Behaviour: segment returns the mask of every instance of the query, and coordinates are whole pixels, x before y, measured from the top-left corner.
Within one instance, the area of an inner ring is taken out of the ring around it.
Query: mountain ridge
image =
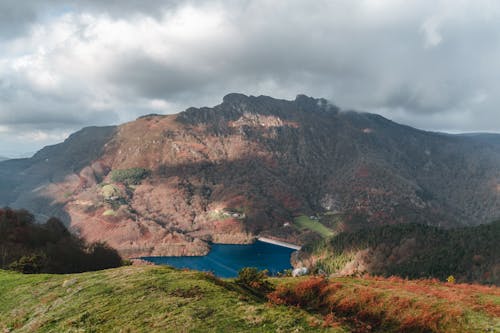
[[[456,136],[419,130],[399,124],[375,114],[344,111],[325,100],[299,95],[292,101],[274,99],[270,97],[229,94],[216,107],[190,108],[175,115],[147,115],[116,127],[91,127],[75,133],[63,143],[45,148],[29,159],[0,162],[0,185],[0,204],[29,209],[40,216],[54,215],[66,222],[73,230],[91,241],[106,240],[126,256],[147,255],[189,255],[207,253],[210,242],[247,243],[259,234],[302,243],[317,236],[285,225],[297,215],[323,212],[344,213],[348,227],[353,216],[363,216],[364,226],[414,222],[448,227],[488,223],[500,215],[500,145],[492,138]],[[143,168],[149,175],[134,185],[113,181],[113,171]]]

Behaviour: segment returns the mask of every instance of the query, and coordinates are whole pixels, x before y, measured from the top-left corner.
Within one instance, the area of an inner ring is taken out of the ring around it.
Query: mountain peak
[[[312,97],[302,94],[298,94],[295,99],[295,103],[301,110],[305,111],[316,110],[318,109],[328,111],[332,111],[336,112],[340,110],[338,107],[332,104],[327,100],[323,98],[316,98]]]
[[[215,107],[189,108],[178,115],[177,120],[183,123],[195,124],[202,123],[220,124],[220,121],[234,121],[240,118],[244,114],[248,113],[255,114],[276,116],[285,119],[292,119],[302,117],[304,113],[326,113],[336,114],[340,109],[323,98],[315,98],[300,94],[293,100],[278,99],[263,95],[257,96],[247,95],[240,93],[230,93],[223,97],[223,102]]]
[[[239,93],[229,93],[223,97],[223,104],[238,104],[244,101],[248,100],[249,97],[246,95]]]
[[[298,94],[297,96],[296,94],[295,102],[300,103],[302,102],[315,101],[316,99],[312,97],[308,96],[304,94]]]

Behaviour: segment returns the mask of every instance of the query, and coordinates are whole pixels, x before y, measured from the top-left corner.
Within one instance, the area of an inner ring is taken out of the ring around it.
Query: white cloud
[[[421,29],[424,34],[424,43],[426,48],[430,47],[434,47],[440,44],[442,40],[442,36],[439,31],[439,22],[433,17],[430,18],[426,20],[425,20],[421,28]]]
[[[39,142],[56,141],[62,141],[68,137],[70,133],[66,132],[56,133],[45,132],[47,131],[36,130],[36,131],[27,132],[23,133],[19,136],[19,139],[24,140]]]
[[[154,110],[166,112],[170,109],[171,109],[170,105],[171,104],[166,101],[162,99],[151,99],[153,100],[149,100],[149,107]]]
[[[147,113],[169,113],[181,111],[185,107],[217,104],[227,92],[270,95],[280,98],[292,98],[299,93],[328,98],[341,107],[376,111],[402,122],[429,129],[489,130],[500,127],[500,117],[497,113],[500,63],[500,44],[493,42],[500,38],[500,4],[495,1],[408,1],[398,0],[376,1],[273,1],[255,0],[242,2],[212,1],[165,2],[150,0],[144,2],[124,1],[118,6],[110,1],[71,2],[71,6],[62,6],[63,2],[38,0],[31,6],[8,1],[0,6],[11,6],[21,26],[0,37],[0,126],[27,134],[17,139],[31,141],[33,147],[60,139],[54,132],[67,132],[86,125],[119,123]]]

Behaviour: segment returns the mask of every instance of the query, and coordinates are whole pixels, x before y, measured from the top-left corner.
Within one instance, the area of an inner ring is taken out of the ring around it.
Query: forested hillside
[[[33,215],[23,210],[13,210],[8,209],[0,209],[0,269],[9,269],[27,273],[69,273],[90,271],[121,266],[123,261],[116,251],[103,243],[93,243],[89,244],[77,236],[70,234],[62,222],[55,218],[50,218],[45,224],[35,224]]]
[[[387,276],[395,275],[412,279],[419,278],[437,278],[444,281],[450,276],[461,282],[477,282],[489,284],[500,284],[500,220],[495,223],[471,227],[448,229],[416,224],[398,225],[364,229],[353,232],[343,232],[330,239],[315,243],[306,248],[309,255],[304,255],[302,259],[313,266],[330,274],[349,275],[361,275],[365,273]]]

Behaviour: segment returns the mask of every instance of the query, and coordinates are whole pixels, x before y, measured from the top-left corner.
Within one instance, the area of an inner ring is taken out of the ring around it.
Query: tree
[[[238,274],[238,278],[236,279],[236,283],[249,288],[259,291],[269,291],[272,289],[270,284],[267,280],[267,276],[268,270],[259,271],[256,267],[245,267],[240,270]]]

